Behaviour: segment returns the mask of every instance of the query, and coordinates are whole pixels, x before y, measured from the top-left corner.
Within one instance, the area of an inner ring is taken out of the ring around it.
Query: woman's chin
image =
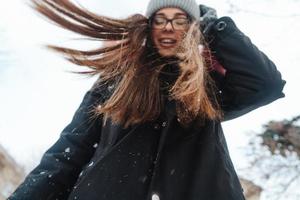
[[[172,50],[159,50],[159,52],[160,56],[170,58],[168,57],[173,57],[177,54]]]

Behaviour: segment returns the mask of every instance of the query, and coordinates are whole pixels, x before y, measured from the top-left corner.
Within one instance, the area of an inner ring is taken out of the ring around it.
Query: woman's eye
[[[174,22],[175,24],[180,25],[184,25],[188,24],[188,20],[186,19],[175,19]]]
[[[164,24],[165,22],[165,20],[161,18],[155,18],[154,20],[154,24],[161,25],[159,24]]]

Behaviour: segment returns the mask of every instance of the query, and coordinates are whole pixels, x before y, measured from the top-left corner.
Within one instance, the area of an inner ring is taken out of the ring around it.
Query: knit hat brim
[[[191,17],[195,20],[199,21],[200,19],[200,12],[199,7],[195,0],[150,0],[149,4],[148,5],[146,13],[146,17],[150,17],[159,10],[163,8],[167,8],[170,7],[174,8],[178,8],[184,11]]]

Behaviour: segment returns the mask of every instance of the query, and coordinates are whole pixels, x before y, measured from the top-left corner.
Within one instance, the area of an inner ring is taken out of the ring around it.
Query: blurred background
[[[67,62],[58,55],[47,50],[43,45],[52,44],[83,49],[99,47],[101,43],[94,41],[80,40],[80,35],[76,35],[53,25],[31,9],[28,5],[28,0],[11,0],[0,3],[0,136],[0,198],[5,199],[31,170],[38,164],[42,155],[58,138],[62,130],[70,121],[81,101],[85,92],[91,87],[96,78],[89,78],[69,73],[69,71],[81,69]],[[287,83],[284,89],[285,97],[234,120],[222,123],[233,163],[242,182],[248,199],[273,200],[300,200],[300,164],[299,160],[300,152],[300,134],[299,121],[300,109],[298,105],[300,98],[298,86],[300,79],[300,36],[300,0],[200,0],[196,2],[216,8],[219,17],[230,16],[244,33],[249,36],[254,44],[274,61]],[[148,0],[76,0],[77,3],[98,14],[119,18],[123,18],[134,13],[144,13]]]

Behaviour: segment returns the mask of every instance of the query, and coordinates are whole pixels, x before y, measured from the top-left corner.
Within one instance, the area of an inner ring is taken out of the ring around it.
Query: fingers
[[[200,17],[211,16],[217,16],[217,13],[215,9],[211,7],[206,6],[206,5],[201,4],[199,5],[200,11]]]
[[[208,11],[208,7],[202,4],[199,5],[200,9],[201,15],[203,15]]]
[[[214,8],[201,4],[199,5],[200,13],[200,24],[201,30],[205,38],[207,39],[209,35],[210,29],[211,31],[212,26],[217,19],[218,19],[217,14],[216,8],[215,10]]]

